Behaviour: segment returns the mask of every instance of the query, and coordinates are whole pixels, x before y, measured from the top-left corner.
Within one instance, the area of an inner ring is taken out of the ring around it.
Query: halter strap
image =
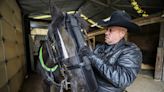
[[[42,55],[43,57],[42,51],[43,53],[43,47],[41,47],[39,53],[39,58],[41,65],[43,68],[44,69],[47,71],[52,72],[54,72],[58,67],[58,65],[53,66],[55,67],[50,68],[44,64],[44,61]]]

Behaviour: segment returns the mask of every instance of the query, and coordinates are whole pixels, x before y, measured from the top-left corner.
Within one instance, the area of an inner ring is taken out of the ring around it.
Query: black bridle
[[[82,32],[80,31],[84,30],[84,28],[86,24],[84,24],[84,20],[83,22],[78,15],[73,15],[63,14],[59,14],[63,16],[57,16],[57,18],[54,16],[52,16],[52,21],[49,27],[48,35],[46,36],[46,40],[44,46],[44,48],[47,52],[48,57],[49,55],[49,61],[53,63],[54,66],[49,67],[44,63],[43,58],[42,51],[43,53],[43,47],[40,48],[40,52],[39,57],[42,67],[45,71],[45,75],[46,75],[48,81],[57,86],[60,87],[60,92],[63,92],[63,89],[67,90],[71,89],[71,91],[76,92],[80,92],[78,91],[84,90],[84,92],[94,92],[95,89],[96,91],[97,85],[97,84],[93,73],[91,68],[90,63],[87,57],[80,57],[78,54],[79,48],[80,48],[87,45]],[[56,82],[55,79],[56,76],[61,76],[63,77],[61,81],[60,79],[60,82]],[[56,72],[59,71],[60,73],[60,75],[55,75],[55,71]],[[67,42],[68,38],[71,41]],[[73,83],[77,83],[78,84],[73,84]]]

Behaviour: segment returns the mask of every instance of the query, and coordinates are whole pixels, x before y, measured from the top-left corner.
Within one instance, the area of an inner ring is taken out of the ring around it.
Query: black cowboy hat
[[[106,21],[102,21],[98,24],[104,27],[117,26],[123,27],[127,28],[129,32],[135,32],[140,31],[140,27],[136,24],[132,22],[131,17],[124,11],[122,11],[118,10],[118,11],[113,12],[110,19]]]

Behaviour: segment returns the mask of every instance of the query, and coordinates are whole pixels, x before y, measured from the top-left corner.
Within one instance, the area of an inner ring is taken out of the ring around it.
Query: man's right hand
[[[80,48],[79,51],[79,56],[83,57],[84,56],[88,56],[92,53],[88,46],[84,46]]]

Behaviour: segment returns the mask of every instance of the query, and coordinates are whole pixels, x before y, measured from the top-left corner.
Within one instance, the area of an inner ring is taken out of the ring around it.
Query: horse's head
[[[94,78],[92,70],[88,61],[88,60],[81,57],[79,57],[78,53],[79,49],[87,44],[83,36],[82,30],[83,30],[88,27],[86,27],[86,22],[78,15],[80,14],[69,15],[60,11],[55,7],[51,8],[52,21],[49,27],[48,35],[47,36],[47,40],[45,44],[46,51],[48,56],[50,59],[46,61],[45,59],[46,64],[47,63],[50,62],[50,66],[51,66],[53,62],[54,67],[53,68],[46,68],[50,70],[45,72],[50,80],[55,83],[55,81],[54,81],[57,76],[63,76],[63,80],[59,81],[61,86],[61,87],[65,87],[64,89],[68,90],[68,84],[72,85],[71,86],[71,90],[74,92],[89,92],[93,91],[97,87],[96,85],[95,78]],[[56,69],[58,69],[59,73],[58,72],[59,75],[56,74]],[[85,69],[86,66],[90,68]],[[42,66],[43,68],[47,66]]]
[[[57,44],[58,43],[57,49],[60,51],[57,51],[62,53],[61,56],[63,58],[68,58],[74,56],[75,56],[76,52],[76,50],[77,50],[81,47],[83,43],[79,43],[77,39],[79,39],[83,41],[81,42],[85,42],[83,36],[83,34],[81,34],[81,31],[86,30],[88,25],[80,16],[80,14],[73,14],[69,15],[66,13],[61,12],[60,10],[55,7],[52,7],[51,9],[52,21],[49,27],[48,35],[51,39],[51,41],[53,37],[54,38],[53,41],[54,44],[55,40],[54,42],[55,39]],[[73,30],[76,30],[76,32],[80,32],[77,38],[74,34]]]

